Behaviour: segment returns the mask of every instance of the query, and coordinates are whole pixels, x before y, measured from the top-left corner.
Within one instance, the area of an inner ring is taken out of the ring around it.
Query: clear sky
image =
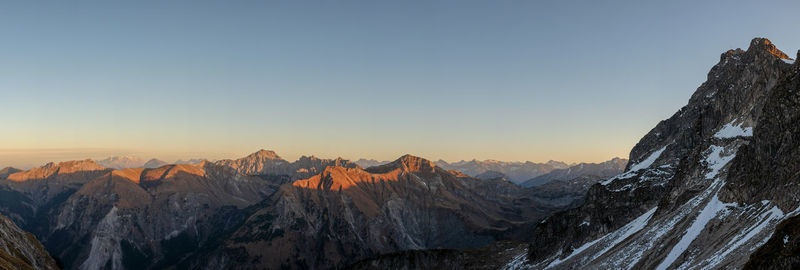
[[[302,1],[55,1],[47,3],[22,1],[3,4],[0,10],[0,166],[34,166],[47,161],[125,155],[172,160],[199,156],[212,159],[240,157],[262,148],[274,150],[289,160],[308,153],[323,157],[393,159],[408,152],[432,159],[563,160],[597,162],[617,156],[625,157],[642,135],[683,106],[725,49],[746,47],[752,37],[765,36],[793,57],[800,46],[800,2],[730,1]]]

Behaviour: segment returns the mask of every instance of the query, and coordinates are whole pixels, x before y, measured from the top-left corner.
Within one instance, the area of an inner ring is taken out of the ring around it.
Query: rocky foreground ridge
[[[38,240],[31,234],[22,230],[6,217],[0,215],[0,269],[40,270],[50,270],[61,269],[56,262],[48,253]]]
[[[626,172],[592,187],[583,205],[554,215],[536,226],[529,250],[508,264],[514,268],[551,269],[606,269],[613,268],[656,269],[698,269],[741,268],[747,263],[754,251],[766,243],[775,230],[777,224],[797,214],[800,204],[793,190],[796,180],[791,172],[797,158],[793,153],[799,144],[791,139],[796,123],[790,121],[800,110],[800,106],[793,101],[797,94],[798,66],[767,39],[755,38],[746,51],[738,49],[725,52],[686,105],[670,118],[659,123],[632,150]]]

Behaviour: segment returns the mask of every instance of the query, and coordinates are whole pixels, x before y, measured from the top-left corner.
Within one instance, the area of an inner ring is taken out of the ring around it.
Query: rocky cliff
[[[154,169],[132,169],[116,170],[89,181],[67,200],[60,209],[56,220],[45,237],[45,243],[71,269],[140,269],[150,267],[158,268],[170,265],[191,254],[198,248],[216,240],[216,236],[236,225],[241,220],[241,209],[259,202],[274,192],[277,187],[262,179],[242,175],[230,168],[209,163],[195,165],[169,165]]]
[[[632,150],[626,172],[591,187],[584,204],[576,208],[555,214],[536,226],[532,243],[525,256],[509,264],[519,268],[569,269],[574,268],[596,269],[623,268],[649,269],[696,268],[739,268],[745,264],[752,251],[765,243],[778,223],[796,214],[798,203],[794,201],[789,189],[776,188],[789,179],[779,163],[766,166],[768,158],[793,151],[792,146],[791,126],[786,118],[771,119],[783,110],[792,111],[786,98],[791,96],[797,67],[767,39],[753,39],[747,50],[730,50],[724,53],[686,105],[670,118],[659,123]],[[776,169],[775,175],[763,173],[769,169]],[[790,162],[792,155],[778,156]],[[768,176],[785,177],[778,181]]]
[[[56,262],[47,252],[35,236],[22,230],[18,227],[9,219],[4,216],[0,215],[0,269],[37,270],[51,270],[60,269]]]
[[[215,162],[218,165],[230,167],[245,175],[280,176],[287,176],[293,180],[306,178],[320,173],[324,169],[329,166],[339,166],[351,168],[359,167],[358,165],[342,158],[332,159],[322,159],[312,156],[303,156],[294,162],[289,162],[283,159],[273,151],[265,150],[262,149],[246,157],[234,160],[222,160]]]

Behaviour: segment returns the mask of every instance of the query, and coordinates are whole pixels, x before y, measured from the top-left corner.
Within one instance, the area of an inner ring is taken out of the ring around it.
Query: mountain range
[[[240,159],[194,164],[169,164],[154,168],[107,168],[91,160],[84,160],[53,163],[26,171],[9,169],[0,181],[0,211],[26,230],[32,232],[58,261],[68,269],[158,269],[172,267],[220,269],[263,268],[326,269],[342,267],[375,255],[413,249],[448,248],[475,248],[500,240],[522,241],[531,237],[529,227],[553,212],[565,209],[581,199],[568,192],[553,194],[540,190],[522,188],[501,177],[489,179],[474,178],[460,172],[444,169],[425,159],[408,155],[386,164],[365,169],[347,160],[304,157],[290,163],[271,151],[261,150]],[[578,186],[573,193],[582,194]]]
[[[631,150],[628,160],[618,158],[599,164],[532,163],[489,161],[435,162],[408,154],[390,162],[359,161],[369,168],[344,159],[322,159],[311,156],[290,163],[271,151],[261,150],[243,158],[190,164],[162,164],[155,168],[110,168],[88,159],[54,163],[28,170],[5,168],[0,175],[0,259],[1,267],[23,269],[214,269],[730,269],[791,269],[800,267],[800,187],[796,171],[800,170],[800,124],[800,65],[765,38],[755,38],[747,49],[726,50],[688,101],[672,116],[656,124]],[[128,159],[115,159],[113,164],[130,164]]]
[[[562,169],[556,169],[544,174],[520,183],[521,186],[528,187],[542,185],[552,181],[567,181],[584,176],[595,176],[601,178],[609,178],[623,172],[628,161],[627,159],[615,158],[608,161],[600,163],[582,163]]]
[[[537,176],[545,174],[557,169],[562,169],[567,168],[571,165],[558,161],[549,161],[545,163],[536,163],[528,161],[524,162],[511,162],[492,160],[487,160],[481,161],[475,159],[468,161],[462,161],[450,163],[443,160],[435,161],[436,165],[449,170],[456,170],[471,176],[476,176],[491,171],[501,173],[510,181],[518,184]]]
[[[168,162],[154,158],[146,161],[140,158],[132,156],[115,156],[113,157],[109,157],[101,160],[97,160],[96,163],[102,166],[113,169],[138,168],[157,168],[169,164]],[[189,160],[178,160],[171,164],[198,164],[202,163],[205,159],[191,159]]]

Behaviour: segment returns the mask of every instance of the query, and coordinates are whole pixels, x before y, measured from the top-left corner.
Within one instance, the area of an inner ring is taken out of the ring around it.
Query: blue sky
[[[669,1],[665,3],[606,1],[282,1],[94,1],[39,3],[20,1],[0,7],[0,111],[4,132],[0,132],[0,165],[33,166],[47,161],[126,154],[170,160],[189,157],[224,158],[238,157],[262,148],[273,149],[289,160],[308,153],[326,157],[393,159],[407,152],[433,159],[459,160],[464,159],[599,161],[626,154],[642,135],[683,106],[724,50],[746,46],[753,37],[767,37],[792,57],[799,47],[800,2]]]

